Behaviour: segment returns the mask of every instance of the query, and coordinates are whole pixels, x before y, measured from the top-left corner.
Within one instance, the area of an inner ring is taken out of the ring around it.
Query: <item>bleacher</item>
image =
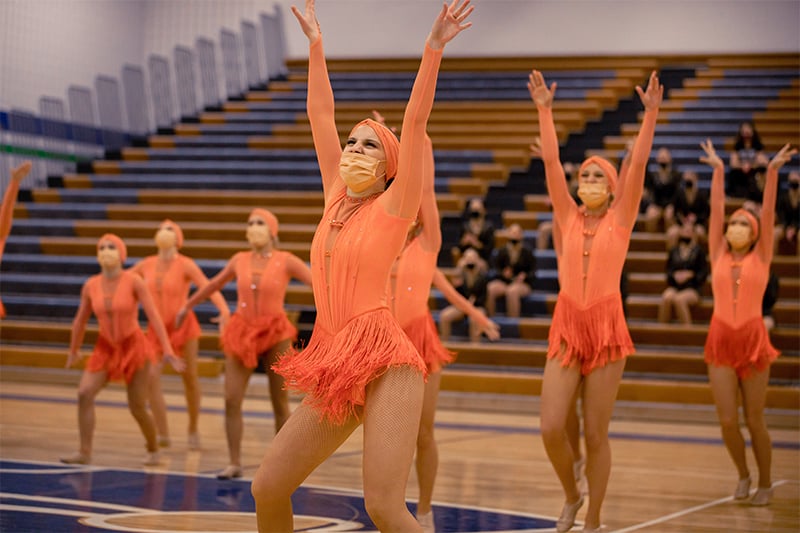
[[[129,263],[154,252],[153,236],[160,220],[170,218],[181,224],[187,240],[182,251],[195,259],[209,277],[217,273],[232,254],[247,247],[244,235],[247,214],[255,206],[271,209],[281,221],[281,247],[308,261],[310,241],[322,211],[322,194],[305,107],[306,64],[301,61],[289,64],[289,76],[150,136],[140,145],[109,151],[105,159],[78,165],[75,172],[50,176],[47,186],[22,192],[1,266],[0,290],[9,315],[0,325],[0,364],[58,368],[65,363],[70,321],[77,308],[81,284],[98,269],[95,257],[96,238],[110,230],[128,242]],[[482,196],[497,227],[520,222],[532,247],[539,222],[548,219],[541,166],[530,162],[528,147],[538,133],[535,110],[525,86],[530,68],[534,65],[559,84],[554,114],[563,151],[576,151],[576,138],[585,144],[610,114],[638,107],[634,86],[644,82],[650,70],[667,66],[651,59],[623,58],[520,59],[444,59],[429,129],[435,148],[436,172],[435,186],[447,249],[468,197]],[[720,147],[729,148],[739,120],[754,119],[772,151],[785,142],[800,142],[798,65],[783,65],[775,58],[766,69],[755,58],[737,59],[710,57],[665,98],[653,148],[669,145],[679,170],[697,165],[699,139],[711,136]],[[628,363],[618,398],[631,401],[712,404],[701,353],[711,309],[710,287],[694,313],[696,325],[658,324],[655,317],[659,296],[665,285],[665,236],[644,232],[637,224],[626,266],[629,278],[628,319],[637,352]],[[531,396],[539,394],[549,321],[558,288],[553,250],[537,252],[538,286],[523,303],[523,319],[505,318],[499,305],[502,341],[468,344],[464,326],[456,327],[448,346],[459,353],[458,361],[443,372],[443,390]],[[342,139],[356,122],[377,108],[391,125],[399,127],[417,63],[400,59],[377,62],[329,61]],[[785,353],[772,368],[768,407],[800,410],[800,274],[797,257],[776,256],[773,266],[781,281],[773,341]],[[209,322],[216,309],[207,302],[196,308],[203,328],[201,374],[212,377],[223,371],[215,329]],[[287,294],[287,308],[307,340],[315,316],[311,289],[292,283]],[[638,127],[635,110],[614,134],[595,139],[596,150],[614,159]],[[435,315],[446,303],[436,290],[429,299]],[[223,291],[229,303],[236,301],[234,283]],[[92,344],[97,329],[90,328],[85,343]],[[439,266],[451,268],[444,252]]]

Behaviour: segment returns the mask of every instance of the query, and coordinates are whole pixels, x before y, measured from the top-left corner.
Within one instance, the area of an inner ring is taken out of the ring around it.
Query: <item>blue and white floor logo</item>
[[[100,532],[164,533],[168,532],[221,533],[251,533],[256,531],[254,505],[250,492],[250,482],[246,480],[221,481],[211,476],[172,473],[164,474],[94,467],[77,467],[57,464],[10,461],[0,461],[0,529],[3,533],[62,532],[96,533]],[[303,486],[293,496],[296,532],[368,532],[376,529],[366,513],[360,493],[334,489]],[[434,506],[437,532],[498,532],[515,533],[554,530],[554,520],[531,515],[481,508],[438,504]]]

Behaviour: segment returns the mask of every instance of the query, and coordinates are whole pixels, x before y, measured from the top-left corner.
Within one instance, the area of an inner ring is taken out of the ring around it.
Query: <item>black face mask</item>
[[[684,188],[690,190],[694,188],[694,182],[692,181],[684,181]]]
[[[800,188],[800,182],[796,181],[793,181],[788,183],[788,185],[790,189],[797,190]]]
[[[518,239],[509,239],[508,243],[509,242],[512,246],[517,246],[520,242],[520,240]]]
[[[679,242],[682,244],[687,244],[691,243],[691,237],[682,236],[680,237],[679,238]]]
[[[665,169],[668,168],[669,164],[668,162],[658,162],[658,166],[659,165],[661,169]]]
[[[464,265],[467,270],[472,270],[477,266],[473,263],[468,263]]]
[[[478,211],[471,211],[469,214],[470,218],[479,218],[481,217],[481,213]]]

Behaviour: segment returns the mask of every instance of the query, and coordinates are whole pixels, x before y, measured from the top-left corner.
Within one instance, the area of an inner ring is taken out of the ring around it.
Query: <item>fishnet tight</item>
[[[423,398],[423,380],[421,375],[412,367],[395,367],[368,385],[363,413],[364,433],[363,469],[365,506],[370,517],[381,532],[413,532],[422,530],[405,506],[405,489],[413,457]],[[361,422],[355,417],[349,418],[344,424],[334,425],[325,420],[320,420],[318,413],[304,402],[291,416],[272,442],[253,481],[252,491],[256,504],[258,526],[261,533],[284,533],[293,531],[291,495],[313,470],[335,451],[350,435]]]

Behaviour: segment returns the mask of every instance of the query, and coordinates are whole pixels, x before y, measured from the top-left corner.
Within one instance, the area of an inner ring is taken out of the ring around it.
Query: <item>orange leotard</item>
[[[646,111],[633,149],[630,166],[626,173],[624,185],[615,191],[617,198],[598,223],[588,255],[588,266],[584,272],[585,210],[577,205],[570,195],[564,171],[558,157],[558,144],[551,108],[538,107],[540,130],[548,191],[553,205],[554,223],[559,234],[556,248],[560,289],[549,334],[548,358],[560,357],[564,366],[579,364],[583,375],[598,367],[633,354],[634,348],[624,316],[619,286],[622,269],[624,264],[642,193],[646,166],[652,144],[658,110]]]
[[[187,301],[192,282],[199,288],[209,282],[195,262],[190,258],[177,253],[169,263],[165,271],[159,271],[159,257],[155,255],[147,257],[133,267],[133,271],[139,274],[143,277],[157,309],[164,323],[175,355],[181,356],[183,346],[191,339],[198,338],[202,332],[195,313],[190,310],[179,328],[175,329],[175,319],[178,312]],[[148,337],[154,353],[161,354],[161,344],[151,324],[148,330]]]
[[[139,302],[134,287],[135,274],[129,271],[121,271],[115,291],[108,295],[104,294],[101,274],[92,276],[85,284],[83,290],[90,300],[92,310],[98,321],[99,333],[94,349],[86,365],[87,370],[93,372],[106,371],[110,380],[124,380],[129,383],[135,372],[144,366],[148,360],[153,360],[153,354],[138,321]],[[83,335],[73,335],[71,350],[76,352]]]
[[[711,275],[713,298],[713,311],[705,347],[705,359],[708,364],[733,367],[741,378],[747,377],[753,370],[763,371],[780,354],[772,345],[762,317],[762,300],[769,278],[769,269],[773,254],[772,231],[774,224],[778,177],[778,171],[772,167],[768,169],[764,191],[760,225],[760,235],[753,249],[738,262],[734,260],[723,233],[725,211],[724,180],[724,167],[715,167],[712,177],[711,198],[711,213],[709,221],[709,251],[711,262]],[[734,267],[739,267],[738,278],[734,279]]]
[[[13,212],[19,191],[20,183],[20,179],[11,179],[3,196],[2,205],[0,208],[0,261],[2,260],[5,244],[12,228],[13,216]],[[6,312],[1,300],[0,301],[0,318],[5,318]]]
[[[237,289],[237,302],[236,309],[224,330],[221,339],[222,345],[226,354],[239,358],[246,367],[253,368],[257,367],[259,357],[263,355],[273,346],[284,340],[295,340],[297,336],[297,329],[289,320],[283,308],[287,287],[293,275],[305,266],[300,259],[288,252],[274,249],[262,272],[255,272],[252,267],[254,251],[244,251],[236,253],[229,261],[234,264]],[[257,283],[253,282],[258,275]]]
[[[320,37],[310,46],[309,69],[308,112],[321,173],[325,198],[325,211],[313,238],[311,250],[311,267],[317,316],[311,339],[303,351],[281,359],[274,368],[285,377],[290,387],[307,393],[306,400],[332,422],[341,422],[351,415],[358,415],[360,406],[364,406],[366,385],[392,366],[409,365],[424,373],[425,367],[421,357],[389,310],[386,292],[390,271],[405,241],[409,224],[419,209],[422,192],[422,166],[426,122],[432,105],[441,51],[426,48],[404,117],[396,177],[388,190],[378,196],[350,207],[345,185],[338,174],[342,150],[334,117],[334,102]],[[349,209],[352,214],[342,223],[336,221],[338,213]]]

